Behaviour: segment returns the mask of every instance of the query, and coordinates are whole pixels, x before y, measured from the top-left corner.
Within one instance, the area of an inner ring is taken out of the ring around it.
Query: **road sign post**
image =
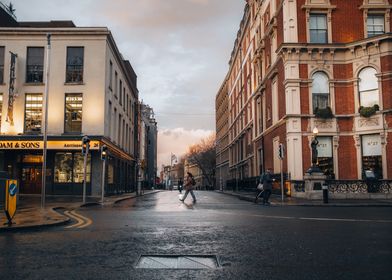
[[[283,204],[284,200],[284,184],[283,167],[283,161],[285,152],[284,149],[284,144],[280,143],[279,146],[279,155],[280,161],[281,179],[281,201]]]
[[[5,193],[6,191],[5,198],[5,213],[7,217],[9,226],[12,225],[12,220],[16,212],[17,204],[17,200],[18,184],[17,180],[7,180],[6,182],[6,186]]]
[[[101,148],[101,159],[103,163],[102,170],[102,182],[101,199],[101,203],[103,207],[104,201],[105,183],[106,169],[107,151],[107,146],[105,145],[104,144]]]
[[[82,140],[82,153],[84,156],[84,165],[83,184],[83,204],[87,203],[86,202],[86,188],[87,162],[89,151],[90,143],[90,139],[86,136],[84,136]]]

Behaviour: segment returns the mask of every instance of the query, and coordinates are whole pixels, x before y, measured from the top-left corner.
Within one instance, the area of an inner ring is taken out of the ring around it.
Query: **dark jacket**
[[[263,173],[260,177],[260,181],[263,185],[264,190],[272,190],[272,182],[273,182],[271,174],[267,172],[268,173]]]

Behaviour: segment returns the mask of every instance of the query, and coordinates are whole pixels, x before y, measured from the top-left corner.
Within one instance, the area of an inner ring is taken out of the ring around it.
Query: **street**
[[[15,233],[2,231],[0,238],[0,279],[248,279],[392,279],[392,207],[303,207],[274,205],[267,207],[215,192],[197,191],[197,204],[193,205],[190,195],[183,204],[178,199],[178,191],[165,191],[134,199],[126,200],[112,207],[95,206],[71,211],[66,214],[76,217],[71,224],[60,227]],[[216,255],[219,262],[219,268],[194,270],[178,269],[145,269],[136,268],[140,255]]]

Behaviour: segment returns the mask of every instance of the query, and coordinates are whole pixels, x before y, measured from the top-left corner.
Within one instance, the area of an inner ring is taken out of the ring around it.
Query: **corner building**
[[[48,140],[46,193],[58,195],[82,195],[83,171],[83,157],[81,153],[81,139],[86,134],[91,140],[87,168],[87,194],[93,196],[101,195],[102,163],[100,156],[100,146],[107,145],[109,154],[105,182],[105,194],[111,194],[133,191],[136,183],[136,172],[135,157],[137,130],[136,116],[138,95],[136,75],[129,62],[123,59],[109,30],[101,27],[76,27],[71,21],[29,22],[15,22],[10,14],[10,27],[0,27],[0,107],[1,116],[0,129],[0,169],[8,172],[10,176],[19,180],[21,193],[34,194],[41,192],[42,161],[44,110],[43,98],[47,81],[45,76],[46,70],[47,34],[51,33],[51,46],[48,103]],[[10,86],[18,93],[10,103]],[[11,58],[11,52],[18,56]]]
[[[328,0],[248,0],[231,58],[227,79],[229,104],[230,170],[231,178],[258,176],[263,169],[270,168],[275,173],[280,173],[279,144],[283,143],[286,147],[282,170],[292,180],[302,180],[305,172],[311,165],[311,144],[314,127],[318,128],[318,162],[324,173],[335,179],[363,179],[366,171],[372,170],[378,178],[392,179],[392,164],[390,160],[392,153],[392,39],[390,14],[392,7],[392,0],[352,0],[348,1]]]

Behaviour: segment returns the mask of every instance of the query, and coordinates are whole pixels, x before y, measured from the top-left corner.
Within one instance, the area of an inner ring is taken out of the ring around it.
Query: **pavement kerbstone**
[[[294,198],[295,197],[285,198],[283,205],[282,205],[280,196],[274,195],[270,196],[271,206],[292,206],[315,207],[392,207],[392,200],[384,199],[382,201],[366,200],[344,199],[346,200],[329,200],[329,203],[325,203],[321,200],[310,200]],[[216,192],[237,197],[241,200],[252,202],[254,202],[255,198],[255,193],[241,193],[229,191],[216,191]],[[260,202],[263,199],[259,199]]]
[[[49,202],[47,208],[43,209],[40,208],[39,203],[27,203],[19,208],[13,220],[14,224],[12,226],[4,225],[7,221],[5,214],[0,219],[0,232],[5,231],[16,231],[40,229],[48,227],[65,225],[72,220],[58,211],[59,210],[65,210],[81,208],[101,205],[100,201],[90,201],[86,203],[70,202]],[[132,199],[138,197],[135,193],[128,195],[123,195],[119,196],[105,197],[104,206],[111,206],[125,200]],[[141,196],[153,194],[161,191],[159,190],[155,190],[151,191],[145,191]],[[46,201],[50,201],[49,197]]]

